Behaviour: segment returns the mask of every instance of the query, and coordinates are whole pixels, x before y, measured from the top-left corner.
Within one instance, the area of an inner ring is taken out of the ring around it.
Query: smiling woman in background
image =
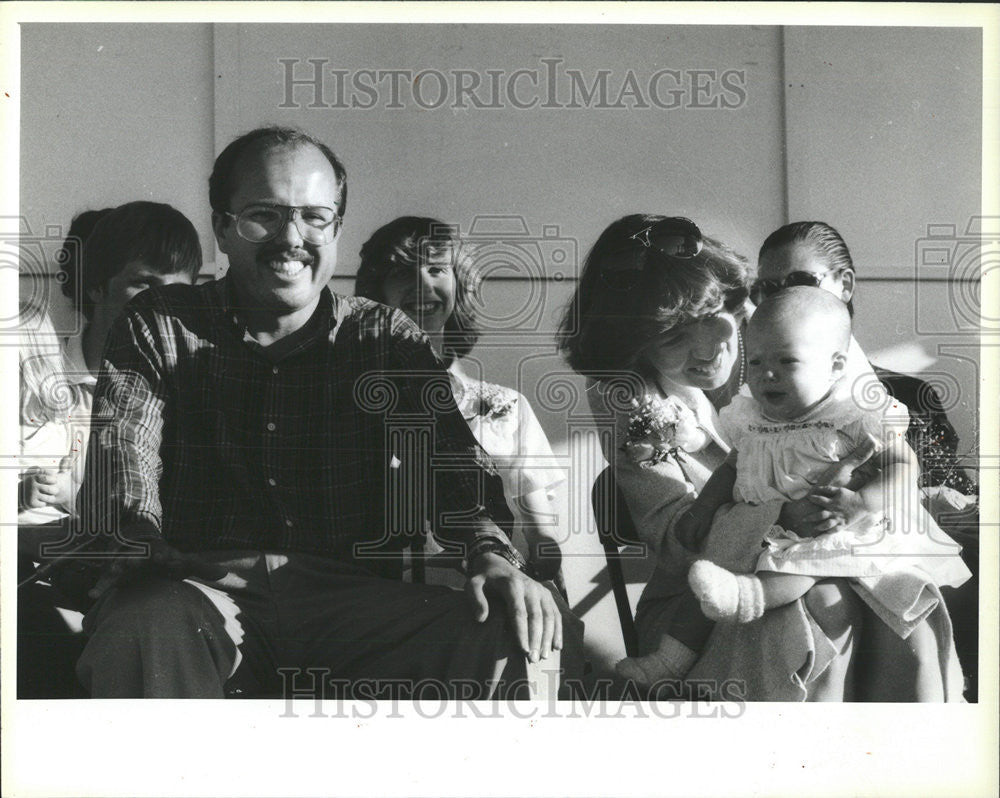
[[[555,488],[566,479],[563,471],[554,467],[552,449],[526,398],[517,391],[473,376],[461,361],[472,350],[480,334],[475,312],[479,276],[453,228],[431,217],[400,217],[376,230],[361,249],[361,263],[356,280],[356,294],[403,310],[428,336],[435,351],[448,366],[455,401],[479,443],[495,463],[503,480],[505,497],[529,547],[528,563],[537,578],[554,580],[563,594],[558,516],[555,506]]]

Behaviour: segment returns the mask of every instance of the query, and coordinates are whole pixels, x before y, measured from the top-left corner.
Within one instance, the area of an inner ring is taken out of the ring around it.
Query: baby
[[[885,417],[886,403],[872,410],[858,405],[844,376],[852,327],[847,308],[837,297],[817,287],[792,287],[767,298],[750,318],[747,339],[749,397],[741,393],[720,414],[721,429],[734,448],[724,464],[718,468],[676,525],[676,536],[687,549],[698,550],[718,507],[733,500],[756,504],[777,500],[792,501],[809,496],[820,517],[813,536],[804,538],[777,525],[771,528],[753,574],[736,574],[705,560],[694,561],[687,579],[706,621],[750,623],[770,609],[794,602],[823,577],[856,578],[859,594],[892,629],[904,637],[938,605],[938,586],[963,584],[971,575],[958,555],[959,546],[943,534],[920,507],[916,490],[917,470],[914,454]],[[619,674],[648,684],[662,678],[681,678],[697,657],[670,635],[671,627],[654,653],[618,663]],[[845,459],[857,461],[877,451],[881,473],[863,485],[859,475],[829,484]],[[691,623],[691,618],[677,618],[673,624]]]
[[[20,318],[20,467],[18,489],[18,523],[23,526],[40,525],[64,519],[70,514],[78,487],[90,409],[90,395],[66,376],[69,369],[52,323],[45,309],[30,301],[22,303]]]

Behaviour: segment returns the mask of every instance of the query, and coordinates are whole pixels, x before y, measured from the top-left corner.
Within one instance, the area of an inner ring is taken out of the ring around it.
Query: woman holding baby
[[[588,397],[596,419],[613,419],[614,431],[605,452],[639,535],[657,555],[657,566],[635,613],[641,656],[620,662],[618,673],[648,687],[685,680],[719,694],[735,688],[748,700],[960,701],[963,683],[939,586],[960,584],[969,578],[953,544],[916,506],[886,498],[914,494],[917,470],[911,450],[894,441],[893,424],[906,411],[871,388],[878,384],[850,332],[850,318],[830,294],[845,300],[844,281],[854,277],[823,265],[824,251],[806,236],[762,251],[770,270],[768,309],[752,327],[751,273],[745,260],[683,218],[632,214],[609,225],[591,249],[563,328],[562,347],[572,368],[588,378]],[[914,548],[915,535],[890,534],[903,528],[924,533]],[[856,469],[865,459],[881,468]]]

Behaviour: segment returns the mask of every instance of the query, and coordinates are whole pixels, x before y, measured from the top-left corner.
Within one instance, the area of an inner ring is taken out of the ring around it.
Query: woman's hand
[[[878,458],[873,457],[883,449],[881,442],[869,436],[844,458],[828,467],[816,480],[814,484],[819,485],[845,487],[856,489],[878,475]]]
[[[815,486],[806,498],[810,503],[824,509],[814,514],[815,528],[823,533],[850,526],[867,516],[869,512],[861,495],[847,488],[827,485]]]
[[[784,503],[778,519],[780,525],[804,538],[812,538],[850,525],[860,520],[869,512],[860,494],[845,488],[830,486],[817,486],[806,497]]]
[[[810,538],[818,536],[828,530],[819,529],[817,525],[824,520],[820,515],[820,511],[817,506],[810,501],[808,496],[800,499],[784,502],[777,521],[782,527],[795,533],[804,538]]]
[[[881,442],[869,437],[840,461],[832,464],[820,475],[813,489],[805,498],[784,502],[778,522],[781,526],[794,532],[801,537],[815,537],[859,520],[867,510],[861,496],[855,490],[878,474],[876,454],[881,450]]]

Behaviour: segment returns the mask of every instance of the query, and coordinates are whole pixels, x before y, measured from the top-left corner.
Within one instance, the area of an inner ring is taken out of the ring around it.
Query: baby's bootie
[[[688,582],[697,598],[706,617],[716,621],[734,623],[749,623],[761,617],[765,611],[763,588],[762,584],[756,576],[735,574],[706,560],[699,560],[691,565],[688,576]]]

